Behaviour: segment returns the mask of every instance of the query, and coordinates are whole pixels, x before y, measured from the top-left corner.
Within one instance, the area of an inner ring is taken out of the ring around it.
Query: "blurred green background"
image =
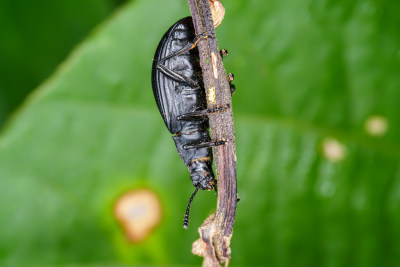
[[[33,2],[1,0],[0,8],[0,266],[114,266],[139,265],[200,266],[201,258],[191,255],[191,243],[198,237],[197,228],[215,208],[215,195],[211,192],[200,192],[193,203],[190,229],[184,232],[181,225],[188,198],[193,190],[187,170],[181,161],[156,107],[151,88],[150,75],[152,60],[157,44],[168,27],[190,13],[185,0],[124,1],[100,0],[42,0]],[[240,197],[232,242],[232,266],[400,266],[400,104],[400,2],[379,0],[347,1],[232,0],[223,2],[226,9],[225,19],[217,31],[219,47],[229,49],[229,56],[224,60],[227,71],[235,74],[236,91],[233,97],[237,147],[238,190]],[[124,191],[145,187],[157,195],[162,206],[162,222],[141,242],[129,243],[113,212],[114,203]]]

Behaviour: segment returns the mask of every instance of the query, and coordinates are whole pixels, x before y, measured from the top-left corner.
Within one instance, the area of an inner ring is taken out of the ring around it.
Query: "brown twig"
[[[193,243],[192,252],[197,255],[204,256],[204,266],[221,266],[222,262],[228,263],[230,258],[230,243],[235,217],[237,196],[236,185],[236,164],[235,141],[230,87],[215,38],[208,38],[200,41],[198,45],[199,49],[201,66],[203,73],[204,86],[206,93],[208,108],[214,108],[218,106],[230,105],[226,112],[219,112],[209,115],[209,120],[211,135],[213,140],[224,140],[228,141],[225,145],[219,146],[213,149],[216,171],[218,179],[218,200],[216,213],[207,218],[203,224],[199,229],[200,239]],[[204,33],[210,34],[215,36],[215,32],[211,14],[209,1],[212,2],[219,0],[188,0],[193,19],[196,35]]]

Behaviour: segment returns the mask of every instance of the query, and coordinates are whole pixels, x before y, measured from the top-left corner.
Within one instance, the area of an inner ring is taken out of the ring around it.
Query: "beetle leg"
[[[230,87],[231,95],[233,95],[233,93],[234,93],[236,89],[235,85],[232,84],[232,82],[234,79],[234,75],[233,73],[229,73],[228,76],[228,80]]]
[[[161,59],[156,63],[160,64],[167,60],[172,58],[183,54],[196,47],[199,41],[203,39],[211,38],[215,38],[215,35],[207,34],[208,33],[204,33],[197,35],[192,42],[188,42],[183,48]]]
[[[228,74],[228,79],[230,87],[231,95],[233,95],[233,94],[236,89],[235,85],[232,84],[232,82],[234,79],[234,75],[231,73]],[[228,51],[226,49],[222,49],[220,50],[220,54],[222,58],[222,59],[227,56],[228,56]]]
[[[196,36],[192,42],[188,42],[184,47],[176,52],[169,55],[161,59],[157,62],[156,68],[158,69],[164,74],[169,77],[173,79],[187,84],[195,89],[195,90],[200,88],[200,87],[197,82],[196,82],[190,78],[170,69],[161,64],[167,60],[172,58],[183,54],[196,47],[199,41],[203,39],[211,38],[215,38],[215,35],[207,34],[208,33],[203,33],[197,36]]]
[[[221,106],[211,109],[207,109],[199,110],[181,115],[177,117],[177,120],[184,120],[189,121],[195,119],[196,121],[197,117],[201,117],[206,116],[209,114],[219,112],[225,112],[225,110],[229,108],[229,104],[223,106]]]
[[[228,82],[231,83],[234,79],[234,74],[232,73],[228,73]]]
[[[188,150],[188,149],[199,148],[215,147],[216,146],[223,145],[229,141],[225,141],[227,140],[222,139],[222,140],[206,142],[199,143],[195,143],[184,145],[183,144],[183,149]]]
[[[205,32],[200,34],[195,37],[192,43],[192,47],[188,50],[192,49],[197,46],[198,42],[203,39],[212,38],[216,39],[215,38],[215,34],[213,35],[214,34],[209,34]]]
[[[230,83],[230,87],[231,95],[233,95],[233,93],[234,93],[236,89],[235,85],[231,84]]]
[[[157,67],[162,73],[171,78],[180,82],[187,84],[192,87],[196,89],[199,89],[200,87],[197,82],[196,82],[190,78],[183,75],[177,72],[172,70],[165,66],[160,64],[158,64]]]
[[[180,84],[175,86],[175,91],[176,91],[181,94],[182,93],[188,91],[189,91],[189,93],[193,94],[193,91],[197,91],[201,89],[200,87],[194,87],[194,88],[190,86]]]
[[[222,49],[219,51],[222,58],[226,57],[227,55],[228,57],[228,51],[226,49]]]

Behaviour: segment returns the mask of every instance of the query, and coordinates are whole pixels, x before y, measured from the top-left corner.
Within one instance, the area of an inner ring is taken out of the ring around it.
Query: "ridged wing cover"
[[[166,75],[156,68],[157,64],[160,60],[173,53],[180,50],[186,45],[188,41],[192,41],[195,38],[192,17],[186,17],[177,22],[165,33],[160,42],[157,49],[153,60],[152,73],[152,86],[155,99],[160,112],[167,127],[172,134],[174,134],[182,130],[185,122],[177,120],[177,116],[196,110],[199,106],[199,102],[203,96],[197,94],[193,94],[193,91],[188,93],[183,90],[176,90],[179,89],[191,88],[179,81],[177,81]],[[198,50],[196,47],[185,54],[166,60],[161,64],[168,68],[194,80],[195,81],[201,83],[201,76],[197,78],[197,73],[200,68],[198,60]]]

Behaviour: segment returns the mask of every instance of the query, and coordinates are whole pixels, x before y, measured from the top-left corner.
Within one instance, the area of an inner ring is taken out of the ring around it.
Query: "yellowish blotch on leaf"
[[[366,121],[364,127],[367,133],[372,136],[379,137],[385,135],[388,129],[388,122],[387,118],[382,116],[374,115],[375,116],[370,116]]]
[[[114,208],[114,215],[123,228],[128,241],[133,242],[139,242],[145,240],[156,226],[160,223],[162,215],[162,210],[160,202],[157,195],[152,191],[145,189],[141,189],[137,190],[133,190],[126,193],[119,197],[116,202]]]
[[[323,154],[328,161],[337,162],[342,161],[346,156],[347,152],[346,147],[341,143],[335,139],[331,138],[327,138],[323,141],[322,146]]]

